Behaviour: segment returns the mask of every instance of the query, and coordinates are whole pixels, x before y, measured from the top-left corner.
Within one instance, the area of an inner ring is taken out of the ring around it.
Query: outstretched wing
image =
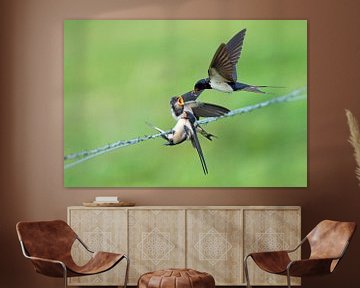
[[[226,48],[226,44],[222,43],[219,47],[214,56],[208,70],[208,74],[210,79],[217,82],[221,82],[225,81],[230,82],[234,82],[237,80],[233,78],[234,70],[234,66],[230,60],[229,55]]]
[[[246,29],[243,29],[234,36],[230,40],[227,44],[222,43],[217,50],[213,57],[212,61],[208,70],[208,74],[211,80],[220,81],[236,82],[237,78],[237,73],[236,66],[242,50],[243,42],[246,33]]]
[[[229,41],[226,45],[227,50],[229,54],[230,61],[235,65],[236,65],[241,54],[243,43],[243,41],[245,37],[246,29],[244,29],[239,32],[231,39]]]
[[[230,110],[224,107],[217,105],[208,103],[204,103],[195,101],[191,101],[186,103],[186,107],[189,107],[192,111],[197,120],[200,117],[215,117],[222,116],[229,112]]]

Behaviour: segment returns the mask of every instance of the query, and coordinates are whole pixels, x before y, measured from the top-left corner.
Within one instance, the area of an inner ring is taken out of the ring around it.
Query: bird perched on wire
[[[171,112],[176,121],[180,114],[185,110],[190,108],[193,113],[197,120],[201,117],[216,117],[224,115],[230,111],[230,110],[224,107],[215,104],[207,103],[196,101],[197,97],[201,94],[203,90],[197,92],[191,91],[185,93],[180,96],[175,96],[170,99]]]
[[[197,121],[201,117],[215,117],[224,115],[230,111],[230,110],[224,107],[218,105],[207,103],[199,102],[195,100],[200,95],[202,91],[200,91],[197,93],[191,91],[179,96],[175,96],[170,99],[170,106],[172,115],[176,121],[180,118],[184,111],[190,111],[194,115]],[[210,140],[212,140],[212,137],[216,137],[216,136],[205,131],[199,124],[195,123],[194,125],[198,133]],[[194,95],[197,94],[195,99],[194,97]]]
[[[182,115],[184,111],[190,111],[195,117],[197,121],[201,117],[215,117],[224,115],[230,111],[230,110],[224,107],[218,105],[207,103],[200,102],[192,100],[193,96],[190,96],[195,92],[191,91],[179,96],[175,96],[170,98],[170,107],[171,113],[175,120],[178,120],[181,115]],[[205,129],[200,126],[196,121],[194,125],[197,132],[206,138],[212,141],[212,137],[216,137],[216,136],[205,131]],[[200,95],[202,91],[198,93]]]
[[[192,145],[196,150],[199,156],[203,171],[205,175],[208,174],[208,171],[204,156],[200,145],[195,126],[196,120],[195,116],[189,111],[184,111],[178,118],[176,125],[173,128],[170,133],[166,134],[166,132],[159,128],[154,126],[152,127],[159,132],[163,134],[160,136],[168,142],[164,145],[171,145],[169,146],[176,145],[182,143],[187,140],[191,141]]]
[[[243,42],[246,33],[246,29],[243,29],[230,39],[227,44],[221,43],[213,57],[208,72],[208,77],[197,81],[194,87],[195,96],[200,91],[207,89],[214,89],[223,92],[231,92],[240,90],[245,91],[259,93],[265,93],[258,88],[271,87],[269,86],[260,86],[250,85],[238,82],[237,81],[237,71],[236,66],[242,50]]]

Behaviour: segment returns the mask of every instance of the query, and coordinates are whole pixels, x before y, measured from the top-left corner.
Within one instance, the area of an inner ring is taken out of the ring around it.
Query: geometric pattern
[[[233,247],[227,239],[227,233],[220,233],[214,228],[212,228],[205,233],[199,233],[199,241],[193,247],[198,251],[200,260],[205,260],[209,262],[213,266],[219,261],[223,261],[227,260],[227,252]]]
[[[115,245],[112,244],[111,237],[112,233],[110,231],[104,232],[106,231],[101,231],[99,227],[96,227],[93,231],[89,232],[89,231],[84,232],[84,238],[83,236],[84,241],[89,248],[90,246],[93,251],[112,251]]]
[[[216,284],[220,286],[241,284],[243,280],[242,272],[243,245],[242,212],[242,208],[228,209],[225,207],[205,207],[201,209],[188,209],[186,215],[186,239],[187,243],[186,250],[186,266],[201,271],[205,271],[214,276]]]
[[[93,250],[98,250],[128,253],[131,259],[129,285],[135,285],[139,276],[145,272],[174,267],[189,267],[197,270],[210,272],[215,278],[218,285],[244,285],[244,278],[242,267],[243,256],[250,252],[269,250],[280,250],[292,248],[300,241],[301,213],[299,207],[273,207],[265,206],[259,207],[239,206],[227,208],[219,207],[165,207],[154,207],[116,208],[94,208],[72,207],[68,209],[68,221],[84,242]],[[102,286],[110,286],[117,285],[122,282],[125,269],[125,261],[115,268],[103,274],[84,277],[76,277],[68,279],[71,285]],[[255,285],[285,285],[286,277],[264,273],[255,266],[253,261],[249,261],[251,283]],[[80,265],[87,262],[89,255],[76,241],[72,252],[76,263]],[[293,283],[297,286],[301,283],[299,279],[293,279]],[[300,259],[300,250],[294,257]]]
[[[158,228],[154,228],[151,232],[147,233],[148,232],[142,232],[142,239],[138,246],[141,252],[141,260],[149,260],[156,265],[161,261],[166,260],[170,260],[170,252],[176,247],[170,240],[170,233],[165,232],[161,232]]]
[[[285,250],[293,248],[299,243],[300,237],[300,209],[290,207],[286,209],[273,209],[264,207],[263,209],[250,209],[244,211],[244,223],[245,233],[244,237],[245,255],[251,252]],[[266,285],[284,285],[286,282],[286,277],[276,275],[265,272],[257,267],[253,261],[249,261],[250,282],[255,286]],[[289,256],[293,259],[300,258],[300,249],[295,253]],[[299,285],[301,280],[295,277],[291,282],[295,285]]]
[[[127,218],[126,211],[121,209],[111,209],[111,210],[95,208],[87,209],[81,208],[69,209],[68,220],[70,225],[89,248],[94,251],[122,252],[126,252],[127,248]],[[83,277],[72,277],[68,279],[69,285],[84,286],[100,286],[111,285],[115,283],[120,283],[123,281],[125,268],[125,261],[123,261],[110,271],[100,274]],[[72,255],[76,264],[81,265],[85,264],[90,258],[90,254],[76,241],[72,248]]]
[[[276,232],[271,228],[269,228],[269,229],[262,233],[257,232],[255,237],[255,242],[254,242],[252,247],[252,251],[270,251],[283,250],[288,248],[290,246],[285,242],[284,237],[284,233],[282,232]]]

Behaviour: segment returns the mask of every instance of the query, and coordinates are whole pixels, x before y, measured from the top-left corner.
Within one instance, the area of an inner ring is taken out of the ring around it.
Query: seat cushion
[[[151,272],[146,273],[141,276],[138,281],[138,288],[184,288],[188,287],[195,288],[211,288],[215,287],[215,281],[212,275],[204,272],[200,272],[192,269],[165,269],[167,270],[162,270]]]
[[[83,276],[95,274],[104,272],[110,269],[116,265],[120,261],[124,258],[123,254],[112,253],[108,252],[95,252],[92,257],[85,265],[81,266],[77,266],[72,260],[65,263],[68,269],[68,277]]]
[[[275,251],[273,252],[265,252],[251,253],[250,255],[258,266],[263,270],[264,270],[270,273],[281,274],[286,274],[286,270],[287,266],[291,261],[287,252],[285,251]]]

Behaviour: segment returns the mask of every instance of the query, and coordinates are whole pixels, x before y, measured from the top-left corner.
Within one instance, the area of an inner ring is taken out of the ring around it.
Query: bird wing
[[[222,81],[224,79],[230,82],[236,82],[237,78],[237,73],[236,66],[242,50],[243,42],[246,33],[246,29],[243,29],[230,39],[227,44],[222,43],[214,55],[208,71],[210,79],[217,81]]]
[[[237,80],[233,78],[234,67],[233,63],[230,61],[229,54],[226,48],[226,44],[222,43],[219,47],[214,55],[213,59],[208,70],[208,74],[210,79],[217,82],[221,82],[225,81],[230,82],[234,82]]]
[[[237,64],[239,57],[240,59],[241,50],[242,52],[243,41],[245,37],[246,29],[243,29],[234,36],[229,41],[226,45],[227,50],[229,54],[230,61],[235,65]]]
[[[224,107],[217,105],[208,103],[204,103],[195,101],[189,101],[191,102],[186,102],[186,107],[189,107],[196,118],[197,119],[199,119],[199,117],[216,117],[221,116],[229,112],[230,110]]]
[[[194,148],[196,149],[200,159],[203,170],[205,175],[208,174],[208,171],[204,156],[198,139],[196,129],[194,126],[194,120],[190,119],[189,124],[190,122],[191,129],[185,125],[184,126],[185,131],[190,135],[190,139]],[[190,114],[189,111],[188,114]],[[194,117],[193,114],[192,117]]]
[[[162,134],[160,136],[164,139],[168,141],[169,141],[169,137],[167,136],[166,131],[163,130],[155,126],[149,122],[146,122],[147,124],[148,125],[156,130],[160,133]]]
[[[182,97],[184,101],[185,102],[194,101],[200,96],[203,91],[203,90],[196,91],[196,92],[192,90],[193,91],[190,91],[182,95]]]

